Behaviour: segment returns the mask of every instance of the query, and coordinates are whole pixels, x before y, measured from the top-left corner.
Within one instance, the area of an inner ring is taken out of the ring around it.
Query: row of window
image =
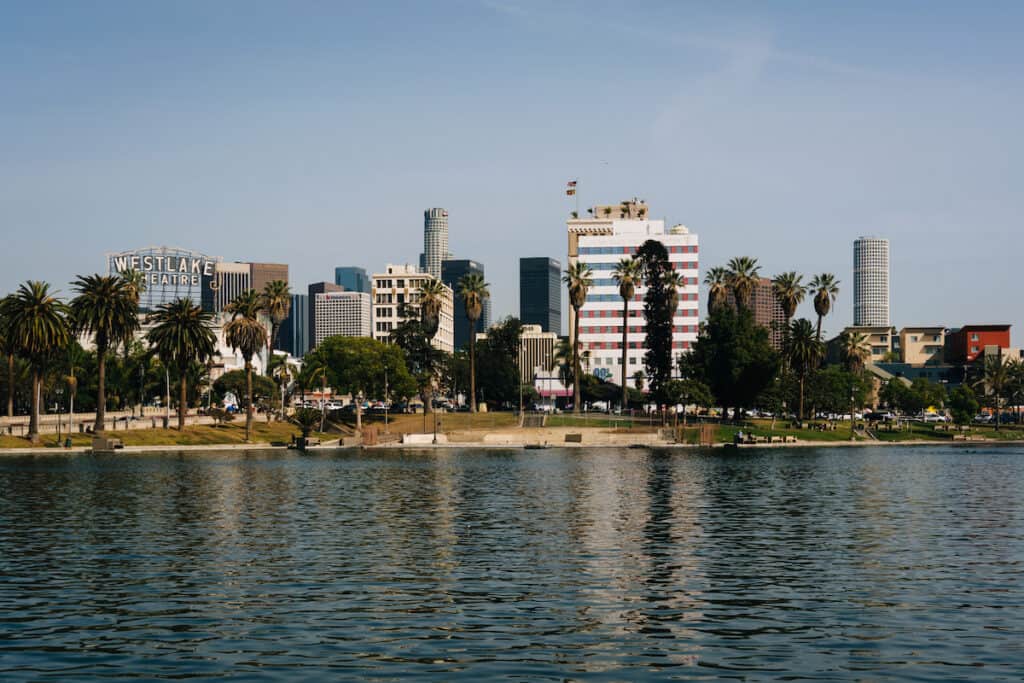
[[[601,254],[605,255],[618,254],[635,254],[639,247],[627,246],[581,246],[579,249],[579,255],[594,255]],[[668,253],[698,253],[698,245],[673,245],[665,247]]]
[[[587,293],[586,302],[622,302],[622,297],[617,294],[605,294]],[[680,301],[687,300],[697,301],[697,293],[679,293]],[[634,296],[633,301],[642,301],[642,295],[638,293]],[[687,284],[697,284],[697,278],[687,279]]]
[[[605,263],[607,262],[595,263],[587,262],[587,264],[593,271],[611,271],[616,269],[618,265],[617,263]],[[676,270],[694,270],[698,269],[698,262],[694,261],[693,262],[683,261],[681,262],[670,262],[670,265]]]
[[[621,350],[622,346],[621,342],[592,342],[581,344],[584,348],[595,351],[600,350]],[[688,341],[674,341],[671,348],[678,349],[690,349],[692,344]],[[627,342],[627,349],[645,349],[643,342]]]
[[[617,287],[619,283],[613,278],[597,278],[592,280],[592,286],[613,286]],[[692,285],[698,284],[697,278],[682,278],[683,284]]]
[[[580,325],[580,335],[593,334],[622,334],[622,326],[584,326]],[[674,326],[674,333],[696,333],[699,328],[695,325]],[[629,326],[628,333],[631,334],[635,333],[638,334],[645,332],[645,327],[641,326]]]

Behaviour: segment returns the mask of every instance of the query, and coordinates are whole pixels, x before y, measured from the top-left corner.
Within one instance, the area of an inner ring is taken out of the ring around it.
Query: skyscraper
[[[251,269],[251,274],[252,288],[259,292],[263,291],[267,283],[277,280],[289,281],[289,267],[287,264],[265,263],[254,263],[250,263]]]
[[[370,294],[371,290],[371,282],[367,271],[362,267],[335,267],[335,284],[344,287],[346,290]]]
[[[315,348],[316,330],[316,295],[331,292],[337,292],[344,291],[344,287],[328,282],[319,282],[308,285],[307,310],[307,340],[310,345],[307,350],[311,350]]]
[[[854,326],[890,326],[889,293],[889,243],[887,239],[875,237],[861,237],[854,241],[853,260],[854,282]]]
[[[542,331],[560,334],[561,328],[561,266],[559,261],[548,257],[525,257],[520,259],[520,319],[523,324],[539,325]]]
[[[757,285],[751,293],[749,308],[753,315],[755,323],[768,331],[772,346],[777,350],[781,350],[786,321],[785,314],[781,304],[775,296],[771,278],[760,278]],[[736,307],[736,300],[731,290],[727,297],[730,305]]]
[[[316,347],[327,338],[333,336],[360,337],[371,337],[371,297],[369,293],[353,291],[335,291],[316,294],[314,306],[316,316],[313,342]]]
[[[469,327],[463,299],[458,295],[458,283],[461,278],[471,273],[476,273],[484,277],[484,265],[473,260],[461,259],[447,259],[442,262],[442,269],[441,281],[453,290],[454,298],[454,346],[457,350],[469,344]],[[483,332],[491,325],[489,300],[485,298],[482,308],[482,313],[475,327],[475,332]]]
[[[574,218],[567,221],[569,265],[581,260],[591,268],[593,282],[580,313],[579,341],[582,353],[589,353],[585,371],[619,384],[622,376],[622,331],[627,326],[627,382],[644,366],[646,323],[643,313],[643,298],[647,288],[637,285],[635,300],[631,302],[628,321],[622,319],[623,302],[612,274],[619,260],[633,256],[646,240],[656,240],[664,245],[673,268],[681,274],[685,282],[679,288],[679,303],[673,319],[673,365],[697,341],[698,323],[698,236],[680,224],[666,230],[664,220],[649,220],[648,207],[644,202],[634,199],[617,205],[597,206],[590,210],[593,217],[584,219]],[[570,328],[575,324],[570,317]]]
[[[448,257],[448,211],[441,208],[432,208],[424,211],[424,270],[435,278],[441,278],[441,262]]]
[[[304,356],[309,349],[308,294],[291,294],[291,304],[288,316],[282,325],[279,335],[279,348],[298,358]]]

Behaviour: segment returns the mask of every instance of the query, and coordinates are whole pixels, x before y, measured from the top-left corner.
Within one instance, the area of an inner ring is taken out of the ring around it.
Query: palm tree
[[[637,285],[643,282],[643,265],[641,261],[635,258],[625,258],[620,260],[612,274],[619,287],[619,293],[623,300],[622,355],[621,366],[622,409],[625,410],[628,404],[628,389],[627,380],[629,313],[629,302],[634,298]]]
[[[818,316],[816,337],[820,342],[821,336],[822,319],[829,313],[839,291],[838,285],[839,281],[835,279],[834,274],[824,273],[814,277],[808,286],[808,292],[813,294],[814,307]]]
[[[179,375],[180,393],[178,412],[178,430],[184,430],[187,407],[187,375],[191,362],[204,362],[213,355],[216,349],[216,336],[212,329],[213,314],[205,311],[188,297],[157,306],[156,311],[149,316],[147,322],[154,324],[146,336],[151,347],[166,367],[175,367]]]
[[[803,318],[792,321],[788,332],[785,353],[790,366],[797,374],[799,382],[799,406],[798,419],[804,420],[804,393],[805,381],[808,374],[818,363],[824,354],[824,346],[817,338],[813,327],[809,320]]]
[[[592,287],[593,283],[591,269],[585,262],[575,261],[565,272],[563,279],[568,288],[570,303],[574,311],[573,340],[572,338],[574,368],[573,373],[573,413],[579,413],[581,396],[580,383],[581,377],[579,340],[580,310],[585,303],[588,290]]]
[[[705,276],[704,282],[708,287],[708,310],[709,314],[717,310],[726,303],[729,289],[728,284],[728,271],[723,267],[717,266],[709,269]]]
[[[787,328],[796,312],[797,308],[804,300],[807,289],[802,283],[803,276],[793,271],[788,271],[775,276],[772,281],[772,287],[773,293],[783,312]]]
[[[421,317],[424,332],[430,341],[437,333],[439,326],[439,318],[442,307],[448,293],[448,287],[438,279],[426,279],[420,287],[418,292]]]
[[[849,330],[842,333],[839,340],[840,350],[848,370],[855,373],[863,370],[871,354],[868,336],[854,330]]]
[[[39,443],[39,398],[41,381],[47,362],[55,352],[67,346],[72,335],[66,318],[67,307],[49,292],[49,284],[39,281],[28,281],[20,286],[15,294],[5,299],[3,305],[9,341],[28,362],[32,373],[31,411],[28,438],[33,443]]]
[[[260,308],[252,303],[254,290],[248,290],[237,297],[228,307],[232,312],[232,319],[224,327],[225,341],[236,351],[241,353],[245,363],[247,400],[246,411],[246,442],[251,442],[253,413],[252,368],[252,358],[268,344],[268,336],[265,328],[258,318]]]
[[[759,267],[757,263],[757,259],[745,256],[731,258],[728,263],[727,278],[727,283],[735,298],[738,308],[749,308],[751,297],[759,282]]]
[[[1012,379],[1010,363],[1006,361],[1001,354],[985,357],[982,378],[977,384],[981,386],[985,394],[992,396],[992,402],[995,413],[995,428],[997,432],[1000,428],[1001,417],[1001,407],[1004,397]]]
[[[15,360],[17,348],[14,342],[14,335],[10,329],[6,309],[11,297],[9,296],[0,301],[0,350],[6,358],[7,374],[7,417],[12,419],[14,410],[15,380]]]
[[[272,375],[270,361],[273,355],[273,347],[276,346],[280,328],[289,315],[291,306],[291,288],[286,280],[274,280],[267,283],[260,295],[262,310],[268,315],[271,325],[271,331],[267,341],[268,361],[266,371],[268,376]]]
[[[488,285],[481,274],[473,272],[462,277],[458,283],[459,296],[463,299],[467,320],[469,324],[470,360],[470,408],[473,413],[477,411],[475,372],[475,356],[476,322],[482,315],[483,301],[490,297]]]
[[[106,365],[107,355],[112,345],[131,338],[139,328],[137,302],[125,279],[121,275],[105,276],[98,275],[78,276],[73,286],[78,295],[70,302],[70,317],[73,330],[76,334],[84,334],[92,336],[96,348],[98,381],[94,433],[101,435],[105,428],[106,392]]]

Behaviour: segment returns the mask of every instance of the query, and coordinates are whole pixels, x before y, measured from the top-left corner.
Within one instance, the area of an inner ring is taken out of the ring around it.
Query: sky
[[[766,277],[786,270],[837,275],[841,291],[824,329],[833,334],[852,322],[852,241],[862,234],[887,237],[891,243],[891,312],[894,325],[1013,323],[1013,344],[1024,344],[1024,305],[1020,292],[1024,95],[1024,3],[614,2],[487,0],[440,2],[22,2],[0,0],[0,293],[30,279],[45,279],[67,295],[73,276],[105,270],[104,253],[154,245],[178,246],[233,260],[287,262],[295,288],[332,277],[335,265],[357,265],[379,273],[387,263],[416,263],[422,247],[423,209],[448,208],[451,252],[484,263],[497,316],[518,313],[518,257],[566,257],[565,221],[574,205],[564,192],[566,180],[579,179],[580,207],[638,197],[648,202],[652,217],[686,225],[701,238],[701,272],[741,254],[757,258]],[[798,314],[814,316],[809,302]]]

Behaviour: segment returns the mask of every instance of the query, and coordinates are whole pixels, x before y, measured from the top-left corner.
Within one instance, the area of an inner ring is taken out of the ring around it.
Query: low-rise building
[[[899,338],[894,327],[888,326],[851,326],[844,328],[843,333],[859,333],[866,337],[870,350],[870,355],[866,362],[873,363],[891,362],[899,358]],[[842,352],[839,346],[840,335],[828,341],[827,357],[829,362],[842,362]]]
[[[1010,347],[1010,324],[988,324],[986,325],[966,325],[960,328],[950,330],[946,336],[945,350],[946,360],[952,363],[970,363],[976,360],[989,346],[1006,349]]]
[[[944,362],[945,342],[945,328],[941,326],[923,326],[921,327],[903,327],[899,333],[899,352],[902,363],[912,365],[936,365]]]

